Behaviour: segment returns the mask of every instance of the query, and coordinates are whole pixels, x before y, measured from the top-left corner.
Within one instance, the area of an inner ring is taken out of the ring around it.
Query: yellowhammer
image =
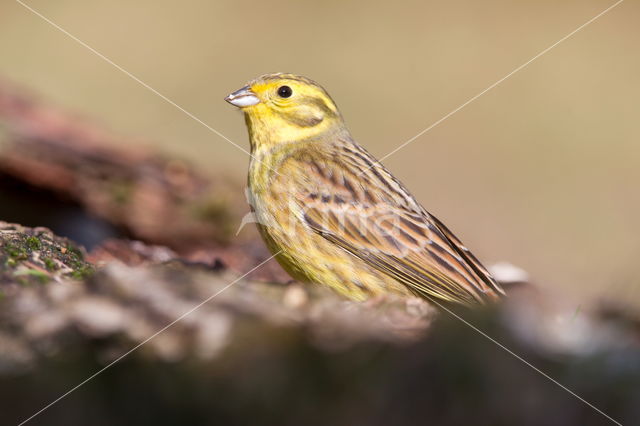
[[[249,131],[252,157],[248,177],[250,202],[262,237],[283,267],[297,280],[324,284],[356,301],[387,293],[412,294],[428,299],[471,305],[497,299],[505,293],[473,254],[437,219],[425,210],[395,177],[351,137],[334,102],[323,88],[307,78],[289,74],[270,74],[257,78],[225,99],[243,110]]]

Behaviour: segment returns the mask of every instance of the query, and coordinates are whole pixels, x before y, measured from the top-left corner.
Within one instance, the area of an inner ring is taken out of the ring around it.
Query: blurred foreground
[[[75,274],[47,276],[47,270],[59,270],[39,264],[40,252],[69,251],[69,242],[55,238],[47,231],[0,224],[0,240],[4,273],[0,287],[7,294],[0,303],[0,396],[4,404],[3,423],[16,424],[115,359],[117,363],[33,420],[33,424],[156,425],[184,424],[375,425],[398,424],[575,425],[608,424],[604,417],[449,313],[440,313],[417,300],[391,298],[372,304],[348,303],[335,295],[296,285],[272,284],[240,280],[224,268],[212,269],[175,260],[169,250],[132,243],[128,252],[137,254],[132,267],[115,261],[79,282]],[[640,416],[640,320],[615,309],[579,313],[555,311],[535,297],[516,293],[500,311],[455,313],[620,422],[630,424]],[[27,243],[16,266],[7,269],[6,260],[17,256],[5,247],[18,247],[21,240]],[[120,360],[132,348],[139,348]]]

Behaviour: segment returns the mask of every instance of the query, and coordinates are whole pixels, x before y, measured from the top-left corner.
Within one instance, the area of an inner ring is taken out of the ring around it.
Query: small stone
[[[492,265],[488,268],[490,272],[498,282],[507,283],[524,283],[529,282],[529,274],[522,269],[514,265],[507,262],[499,262]]]
[[[196,352],[197,356],[203,359],[213,359],[227,344],[232,322],[231,318],[228,315],[221,312],[210,312],[199,316],[199,322],[196,337]]]
[[[75,302],[70,308],[71,316],[81,330],[86,333],[93,336],[105,336],[122,330],[126,324],[126,315],[122,308],[109,300],[101,297],[85,297]]]
[[[159,334],[158,334],[152,338],[146,343],[155,349],[155,354],[165,361],[172,362],[180,361],[179,360],[185,357],[185,346],[182,338],[179,337],[179,333],[175,330],[166,330]]]
[[[309,299],[307,294],[305,290],[299,285],[290,285],[286,290],[283,297],[283,302],[286,307],[293,309],[299,309],[306,305]]]
[[[24,325],[24,330],[26,334],[30,339],[35,340],[41,339],[49,336],[53,336],[65,327],[68,323],[66,316],[59,311],[47,311],[29,318],[27,320]]]

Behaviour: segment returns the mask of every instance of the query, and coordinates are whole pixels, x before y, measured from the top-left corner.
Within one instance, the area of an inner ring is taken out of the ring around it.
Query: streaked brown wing
[[[330,156],[319,161],[316,155],[313,160],[302,156],[294,160],[306,176],[304,185],[297,197],[304,214],[304,219],[313,230],[374,268],[404,284],[413,292],[424,297],[465,304],[475,304],[499,297],[503,292],[487,271],[453,234],[436,219],[428,214],[388,172],[380,166],[367,171],[368,153],[355,146],[351,156],[335,161],[336,156]]]
[[[447,238],[452,246],[457,252],[471,267],[478,277],[480,277],[487,287],[502,295],[506,294],[502,288],[492,276],[490,272],[485,268],[475,256],[442,222],[430,214],[429,217]]]

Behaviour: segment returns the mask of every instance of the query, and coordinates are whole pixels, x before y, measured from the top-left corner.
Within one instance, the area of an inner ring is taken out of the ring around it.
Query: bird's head
[[[319,85],[311,80],[297,75],[276,73],[264,75],[250,82],[244,87],[228,95],[225,100],[233,105],[242,109],[245,114],[252,144],[265,144],[269,145],[303,140],[316,137],[328,131],[335,132],[344,130],[342,118],[334,102],[325,90]]]

